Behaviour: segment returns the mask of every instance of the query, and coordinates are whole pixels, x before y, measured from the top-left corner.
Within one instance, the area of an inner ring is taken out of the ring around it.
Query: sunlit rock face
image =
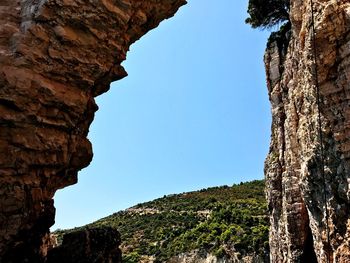
[[[291,0],[291,30],[276,41],[269,43],[265,57],[268,87],[273,117],[270,152],[267,158],[265,170],[271,226],[270,237],[271,262],[329,262],[350,262],[350,193],[349,189],[350,175],[350,2],[346,0],[323,0],[315,1],[315,34],[320,100],[320,112],[325,164],[325,182],[322,175],[322,164],[318,118],[317,92],[315,86],[315,79],[312,21],[310,1]],[[329,219],[326,223],[326,208],[328,208]]]
[[[77,182],[77,172],[88,165],[92,158],[92,146],[86,137],[97,107],[93,98],[108,90],[110,82],[122,78],[128,75],[120,64],[125,58],[130,45],[151,29],[156,27],[161,21],[174,15],[180,6],[187,2],[183,0],[90,0],[1,0],[0,6],[0,180],[0,262],[41,262],[46,255],[49,236],[49,227],[54,224],[55,211],[52,199],[56,190]]]
[[[56,190],[77,182],[77,172],[90,163],[92,156],[91,144],[86,137],[97,107],[93,98],[108,90],[110,82],[125,77],[126,73],[121,64],[130,45],[163,20],[173,15],[186,0],[1,0],[0,5],[0,224],[0,262],[43,262],[50,245],[49,227],[53,225],[55,213],[53,198]],[[349,189],[350,155],[350,4],[348,0],[319,0],[314,4],[318,71],[321,98],[320,107],[325,163],[325,184],[322,175],[318,118],[313,59],[310,0],[291,0],[291,33],[283,36],[280,40],[269,43],[265,58],[268,85],[273,117],[271,147],[266,162],[267,195],[271,220],[270,245],[272,262],[327,262],[327,254],[332,262],[350,262],[350,193]],[[329,219],[326,223],[326,207],[328,207]],[[331,238],[328,243],[327,232]]]
[[[165,263],[260,263],[269,262],[268,257],[264,258],[256,254],[247,255],[243,257],[237,252],[233,249],[227,248],[226,253],[228,252],[228,254],[224,256],[219,257],[215,255],[209,253],[204,250],[196,250],[186,253],[181,254],[170,259]]]

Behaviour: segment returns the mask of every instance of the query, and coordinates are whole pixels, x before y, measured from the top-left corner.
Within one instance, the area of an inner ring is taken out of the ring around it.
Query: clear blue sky
[[[222,185],[263,178],[263,163],[268,150],[270,131],[270,109],[266,89],[263,56],[268,32],[253,30],[244,23],[248,0],[190,0],[188,5],[181,8],[175,17],[164,22],[132,46],[124,65],[129,74],[127,78],[113,84],[109,92],[97,98],[97,102],[100,108],[90,130],[89,137],[93,144],[94,158],[90,166],[79,173],[79,184],[58,191],[55,197],[55,205],[57,209],[56,223],[53,228],[68,228],[85,224],[136,204],[169,194],[201,189],[211,186]]]

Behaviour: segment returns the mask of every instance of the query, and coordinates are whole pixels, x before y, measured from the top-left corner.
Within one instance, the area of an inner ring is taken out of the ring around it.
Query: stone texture
[[[120,235],[117,230],[107,227],[103,228],[100,228],[81,230],[64,235],[62,244],[59,246],[49,250],[46,263],[121,263],[121,253],[119,246],[121,243]]]
[[[350,192],[349,188],[350,178],[350,70],[350,4],[348,0],[319,0],[314,2],[317,55],[317,65],[319,78],[321,103],[320,108],[325,161],[325,185],[322,174],[322,164],[318,118],[317,95],[315,85],[315,70],[313,57],[310,0],[291,0],[291,26],[290,38],[285,36],[269,43],[265,56],[265,60],[269,95],[272,107],[273,122],[270,151],[266,161],[265,171],[271,224],[270,235],[271,262],[327,262],[328,258],[333,262],[350,262]],[[326,223],[326,208],[328,208],[329,219]],[[328,244],[327,229],[329,229],[330,241]]]
[[[53,197],[56,190],[77,182],[77,172],[90,163],[92,156],[91,144],[86,137],[97,107],[93,98],[109,90],[109,82],[126,77],[126,72],[120,64],[125,58],[129,46],[161,21],[173,15],[185,0],[23,0],[1,0],[0,5],[0,223],[0,262],[42,262],[51,244],[48,228],[54,223]],[[265,58],[268,85],[273,117],[271,147],[266,162],[267,195],[271,221],[270,242],[272,262],[327,262],[327,254],[333,262],[350,262],[350,193],[349,189],[350,155],[350,89],[350,4],[348,0],[315,0],[316,35],[321,101],[322,134],[324,139],[326,188],[323,181],[320,153],[320,138],[318,132],[318,112],[314,82],[310,0],[291,0],[291,36],[276,42],[269,43]],[[327,239],[327,224],[330,231],[330,244]],[[326,207],[328,207],[329,219],[326,223]]]
[[[218,258],[216,255],[210,254],[203,250],[196,250],[173,257],[165,263],[262,263],[269,262],[268,257],[264,258],[254,254],[243,257],[232,248],[226,248],[227,255],[223,257]]]
[[[156,27],[161,21],[174,15],[180,6],[187,2],[183,0],[88,0],[1,0],[0,5],[0,188],[0,262],[41,262],[47,251],[47,240],[49,229],[54,223],[55,212],[53,198],[56,190],[77,182],[77,172],[90,163],[92,156],[91,145],[87,138],[88,130],[97,109],[94,98],[109,89],[110,82],[123,78],[127,75],[120,63],[125,59],[130,45],[151,29]]]

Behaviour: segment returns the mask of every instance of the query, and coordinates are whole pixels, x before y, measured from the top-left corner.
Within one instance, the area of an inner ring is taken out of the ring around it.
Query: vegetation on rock
[[[264,193],[264,181],[254,181],[230,187],[226,186],[209,188],[194,192],[165,196],[150,202],[140,204],[97,221],[84,227],[115,227],[121,233],[122,239],[123,262],[130,263],[153,260],[157,262],[165,262],[174,256],[197,249],[201,249],[220,257],[224,256],[233,251],[237,254],[243,256],[254,253],[264,256],[268,253],[268,218],[266,214],[267,210]],[[65,232],[61,231],[60,235]]]
[[[276,25],[278,25],[286,21],[289,21],[289,17],[290,1],[288,0],[249,0],[248,11],[249,17],[246,19],[246,23],[250,24],[254,28],[270,28]]]

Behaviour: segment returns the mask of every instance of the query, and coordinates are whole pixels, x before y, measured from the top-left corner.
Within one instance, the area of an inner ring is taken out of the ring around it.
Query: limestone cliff
[[[314,2],[315,22],[315,42],[313,40],[311,0],[291,0],[291,30],[279,35],[269,43],[265,58],[269,96],[271,102],[273,119],[270,152],[266,161],[267,196],[269,205],[271,226],[270,235],[271,261],[276,262],[350,262],[350,192],[349,188],[350,178],[350,32],[350,2],[346,0],[319,0]],[[316,83],[316,72],[318,75],[320,104],[318,108]],[[315,43],[316,52],[312,49]],[[315,64],[315,56],[317,61],[317,68]],[[321,134],[319,129],[321,122]]]
[[[108,90],[110,82],[125,77],[126,73],[120,64],[125,58],[129,46],[149,30],[155,27],[163,20],[173,15],[186,0],[1,0],[0,5],[0,244],[0,262],[40,262],[46,254],[49,227],[54,223],[53,197],[56,190],[77,182],[77,172],[90,163],[92,156],[91,146],[86,137],[97,107],[93,98]],[[268,85],[273,117],[271,149],[266,162],[267,194],[269,204],[271,225],[270,238],[271,262],[327,262],[327,257],[333,262],[350,262],[350,192],[349,188],[350,156],[350,31],[350,4],[348,0],[315,0],[315,37],[320,98],[320,108],[317,102],[313,45],[313,37],[310,0],[291,0],[291,32],[283,34],[270,43],[265,57]],[[319,115],[322,124],[320,137],[319,130]]]
[[[130,45],[163,20],[173,15],[186,0],[89,0],[1,0],[0,5],[0,188],[0,262],[40,262],[46,253],[46,241],[48,237],[49,227],[53,225],[55,213],[53,198],[56,190],[77,182],[77,172],[91,162],[92,150],[87,134],[97,108],[94,98],[109,89],[110,82],[125,77],[126,73],[120,64],[125,58]]]

